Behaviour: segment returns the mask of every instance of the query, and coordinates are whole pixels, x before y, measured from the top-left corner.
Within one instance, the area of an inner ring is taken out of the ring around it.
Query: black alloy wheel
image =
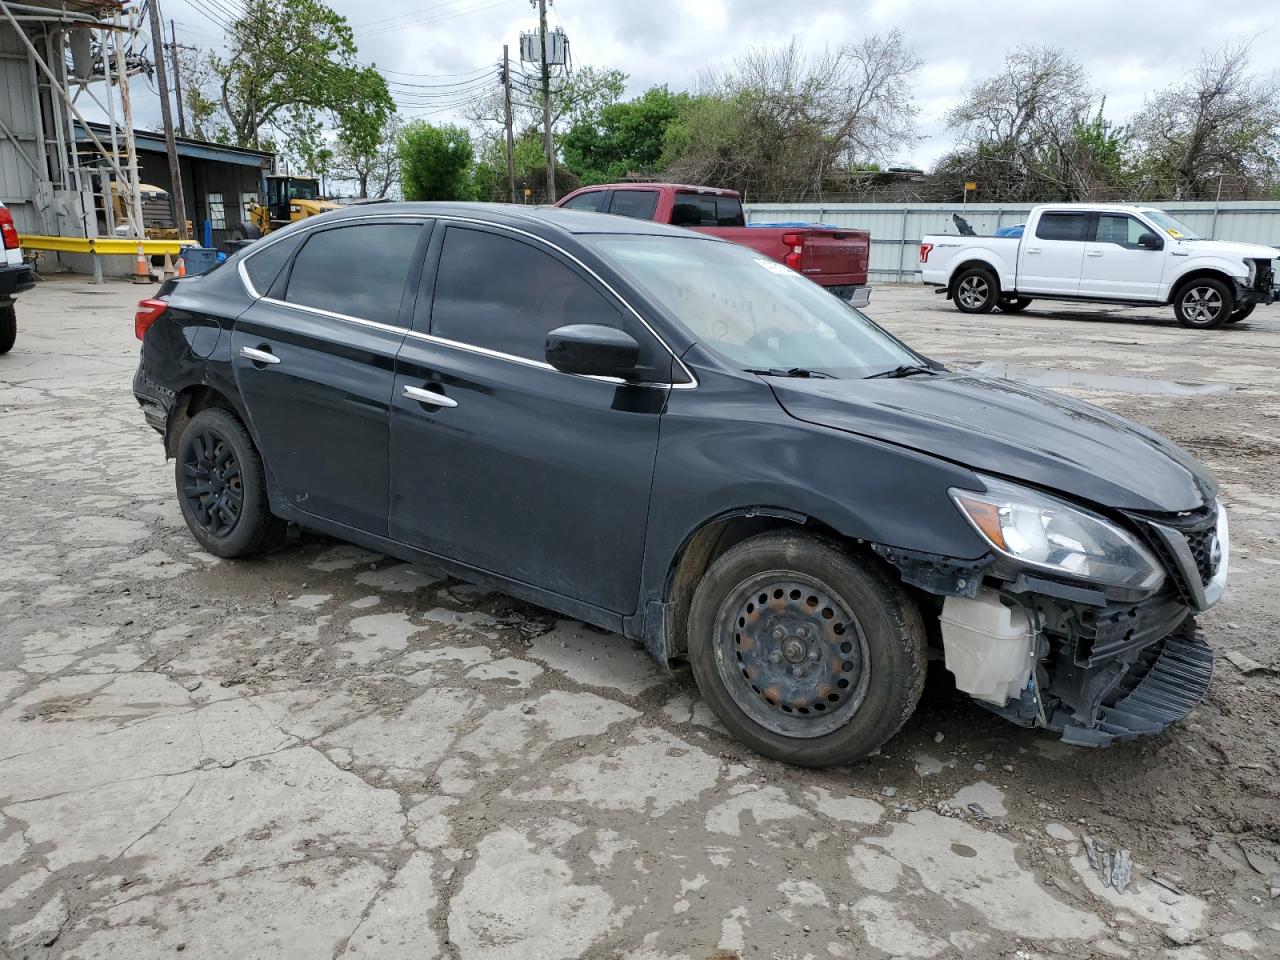
[[[198,524],[213,537],[225,537],[233,532],[242,515],[244,496],[241,467],[230,443],[213,426],[207,426],[190,438],[181,469],[183,477],[182,494],[186,499],[188,508]]]

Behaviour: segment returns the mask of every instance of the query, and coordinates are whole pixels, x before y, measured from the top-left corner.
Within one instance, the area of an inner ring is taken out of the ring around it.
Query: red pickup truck
[[[624,216],[688,228],[747,246],[799,272],[854,306],[865,306],[871,297],[867,281],[870,235],[866,230],[803,226],[746,226],[740,195],[736,191],[706,187],[657,183],[629,183],[587,186],[569,194],[559,201],[558,207]]]

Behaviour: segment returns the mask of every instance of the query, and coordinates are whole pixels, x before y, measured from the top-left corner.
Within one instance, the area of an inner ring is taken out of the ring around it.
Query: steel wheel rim
[[[989,291],[987,282],[981,278],[976,276],[967,278],[960,282],[959,293],[961,303],[967,307],[974,308],[981,306],[986,301]]]
[[[187,446],[182,466],[182,494],[197,525],[214,537],[227,537],[235,528],[242,514],[243,502],[243,484],[239,462],[230,443],[215,430],[207,429],[197,434]]]
[[[1189,319],[1195,322],[1212,322],[1221,314],[1223,306],[1223,299],[1216,289],[1206,286],[1192,287],[1183,299],[1184,309]]]
[[[730,592],[718,611],[714,651],[717,670],[736,705],[753,721],[773,733],[804,739],[825,736],[843,727],[858,711],[866,697],[870,679],[870,657],[863,629],[849,605],[823,581],[791,571],[768,571],[745,580]]]

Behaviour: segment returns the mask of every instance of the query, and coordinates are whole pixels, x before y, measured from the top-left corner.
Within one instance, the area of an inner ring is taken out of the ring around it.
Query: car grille
[[[1152,548],[1163,564],[1182,602],[1189,606],[1194,606],[1189,584],[1183,582],[1179,566],[1161,537],[1147,527],[1147,522],[1153,522],[1175,530],[1184,537],[1193,557],[1202,587],[1208,585],[1217,571],[1214,559],[1214,550],[1217,522],[1217,506],[1212,502],[1197,510],[1173,515],[1145,515],[1138,519],[1145,521],[1141,525],[1145,541]]]

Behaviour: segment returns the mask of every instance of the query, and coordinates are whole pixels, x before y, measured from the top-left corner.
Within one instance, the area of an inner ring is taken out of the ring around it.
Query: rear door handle
[[[262,363],[272,365],[280,363],[282,359],[267,350],[258,349],[245,346],[241,348],[240,355],[244,358],[257,363]]]
[[[1104,255],[1104,251],[1100,250],[1086,250],[1086,255],[1090,257],[1100,257]]]
[[[442,393],[405,384],[403,388],[403,396],[427,404],[445,408],[453,408],[458,406],[458,402]]]
[[[1041,253],[1041,248],[1037,247],[1029,247],[1025,250],[1027,254],[1037,254]]]

